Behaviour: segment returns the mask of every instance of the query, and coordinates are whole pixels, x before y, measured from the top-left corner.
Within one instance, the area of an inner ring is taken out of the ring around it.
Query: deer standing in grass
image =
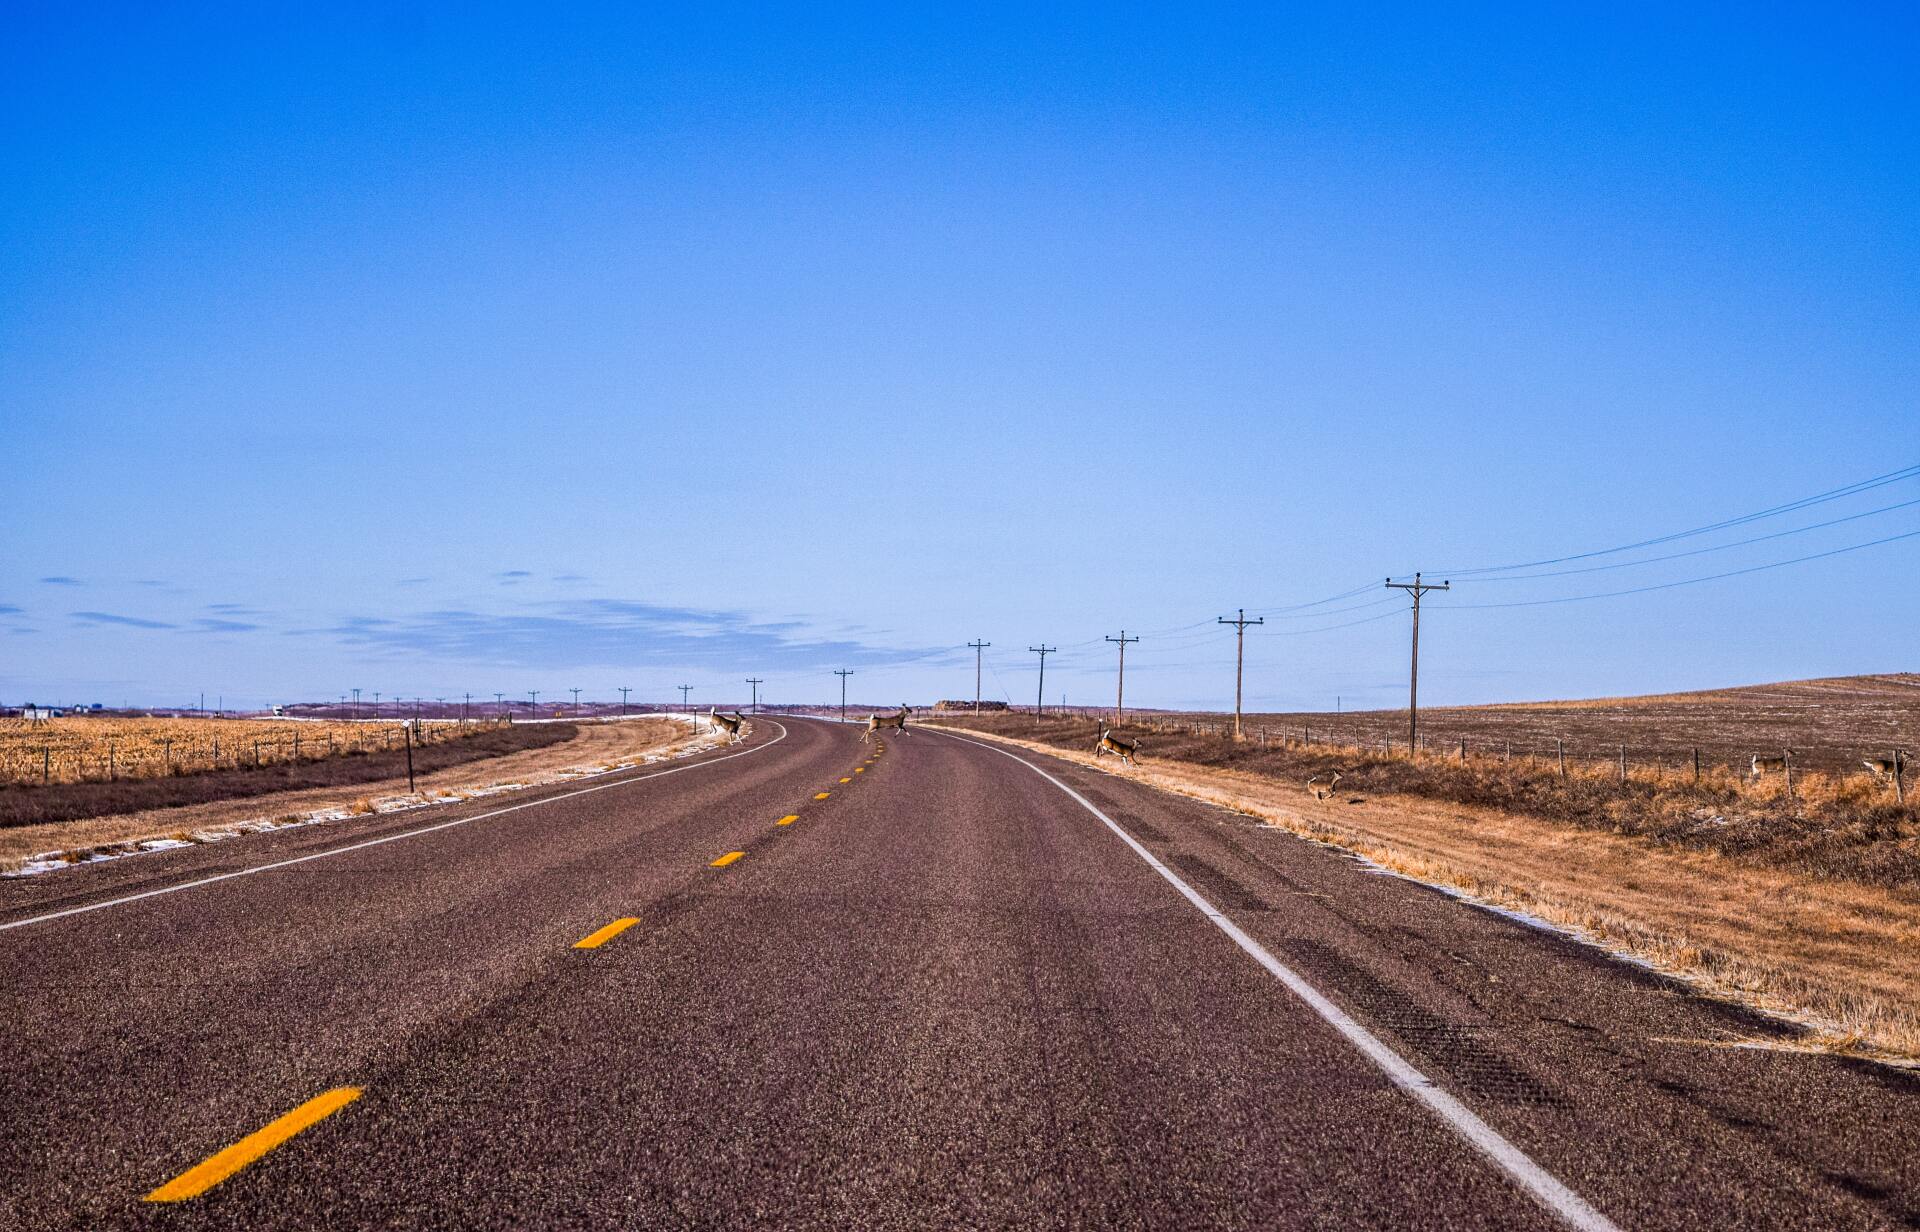
[[[741,738],[744,721],[741,716],[718,713],[714,708],[710,707],[709,716],[710,723],[716,731],[724,729],[728,734],[732,742]]]
[[[1783,772],[1788,764],[1786,755],[1776,756],[1766,756],[1755,754],[1751,758],[1750,769],[1751,775],[1756,778],[1770,772]]]
[[[1876,775],[1882,778],[1891,779],[1897,771],[1904,771],[1910,763],[1903,751],[1894,757],[1880,758],[1871,758],[1863,760],[1862,765]]]
[[[1135,758],[1138,747],[1138,739],[1131,741],[1125,740],[1113,735],[1108,727],[1103,723],[1100,727],[1100,733],[1094,751],[1095,758],[1108,753],[1118,756],[1125,765],[1137,765]]]
[[[896,714],[891,715],[869,714],[867,727],[861,738],[863,743],[868,741],[871,736],[884,727],[890,727],[901,736],[907,734],[907,718],[911,707],[903,703]]]

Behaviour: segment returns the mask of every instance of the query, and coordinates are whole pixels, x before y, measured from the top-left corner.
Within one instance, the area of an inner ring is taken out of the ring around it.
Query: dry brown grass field
[[[404,738],[401,723],[305,721],[243,719],[68,716],[49,720],[0,719],[0,784],[50,784],[143,779],[323,759],[329,757],[402,748]],[[490,730],[494,723],[421,722],[415,740],[427,744]]]
[[[1920,674],[1909,673],[1820,679],[1686,693],[1633,697],[1421,709],[1420,729],[1427,752],[1456,754],[1465,740],[1470,758],[1504,756],[1509,745],[1515,756],[1555,757],[1557,739],[1572,760],[1617,760],[1620,745],[1626,745],[1629,764],[1691,770],[1692,752],[1698,748],[1703,765],[1746,768],[1754,754],[1773,756],[1791,748],[1796,767],[1830,773],[1861,774],[1863,758],[1888,756],[1897,747],[1912,755],[1920,744]],[[1403,752],[1407,735],[1406,711],[1400,709],[1349,713],[1263,713],[1244,716],[1247,731],[1265,727],[1270,738],[1298,738],[1310,727],[1317,738],[1384,747],[1389,740]]]

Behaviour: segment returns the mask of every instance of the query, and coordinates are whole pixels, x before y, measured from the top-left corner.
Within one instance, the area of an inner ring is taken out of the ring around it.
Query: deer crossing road
[[[774,1227],[1885,1228],[1920,1222],[1920,1081],[1864,1062],[1764,1046],[1778,1031],[1633,967],[1226,812],[1106,773],[928,728],[862,743],[863,726],[760,715],[740,743],[679,764],[491,801],[342,821],[0,882],[0,1228]]]

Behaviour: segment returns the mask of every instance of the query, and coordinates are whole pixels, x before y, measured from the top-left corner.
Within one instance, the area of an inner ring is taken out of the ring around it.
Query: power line
[[[1550,605],[1647,593],[1756,573],[1845,554],[1920,536],[1920,529],[1866,542],[1780,561],[1693,578],[1614,591],[1545,599],[1491,603],[1447,604],[1442,606],[1447,610],[1490,609]]]
[[[1650,547],[1734,527],[1856,494],[1920,475],[1920,463],[1811,496],[1703,526],[1622,545],[1564,556],[1503,565],[1446,570],[1453,576],[1476,575],[1566,563]]]
[[[1844,517],[1713,546],[1630,561],[1545,572],[1482,578],[1482,582],[1502,582],[1562,576],[1627,568],[1702,555],[1798,535],[1919,505],[1920,497]]]

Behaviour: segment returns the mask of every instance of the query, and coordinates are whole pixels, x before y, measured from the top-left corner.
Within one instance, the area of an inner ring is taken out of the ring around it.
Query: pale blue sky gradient
[[[1111,698],[1110,632],[1156,632],[1129,652],[1129,697],[1143,704],[1230,704],[1231,635],[1193,622],[1318,599],[1396,574],[1557,557],[1712,522],[1920,462],[1920,21],[1891,7],[1375,8],[955,9],[933,18],[888,8],[648,14],[622,6],[454,6],[415,17],[339,4],[291,17],[232,7],[16,9],[0,70],[0,445],[10,489],[0,564],[0,699],[182,702],[204,689],[247,705],[361,689],[426,696],[561,689],[734,699],[759,674],[776,700],[835,697],[838,665],[873,702],[970,693],[973,637],[993,640],[988,694],[1031,700],[1033,643],[1063,644],[1047,689],[1081,703]],[[1763,544],[1615,572],[1467,586],[1435,599],[1423,635],[1423,697],[1439,703],[1668,689],[1914,666],[1920,539],[1669,592],[1540,607],[1465,608],[1694,577],[1920,529],[1910,507]],[[1395,705],[1401,701],[1407,621],[1383,608],[1276,616],[1248,638],[1250,706]],[[1678,549],[1803,525],[1920,497],[1915,478]]]

